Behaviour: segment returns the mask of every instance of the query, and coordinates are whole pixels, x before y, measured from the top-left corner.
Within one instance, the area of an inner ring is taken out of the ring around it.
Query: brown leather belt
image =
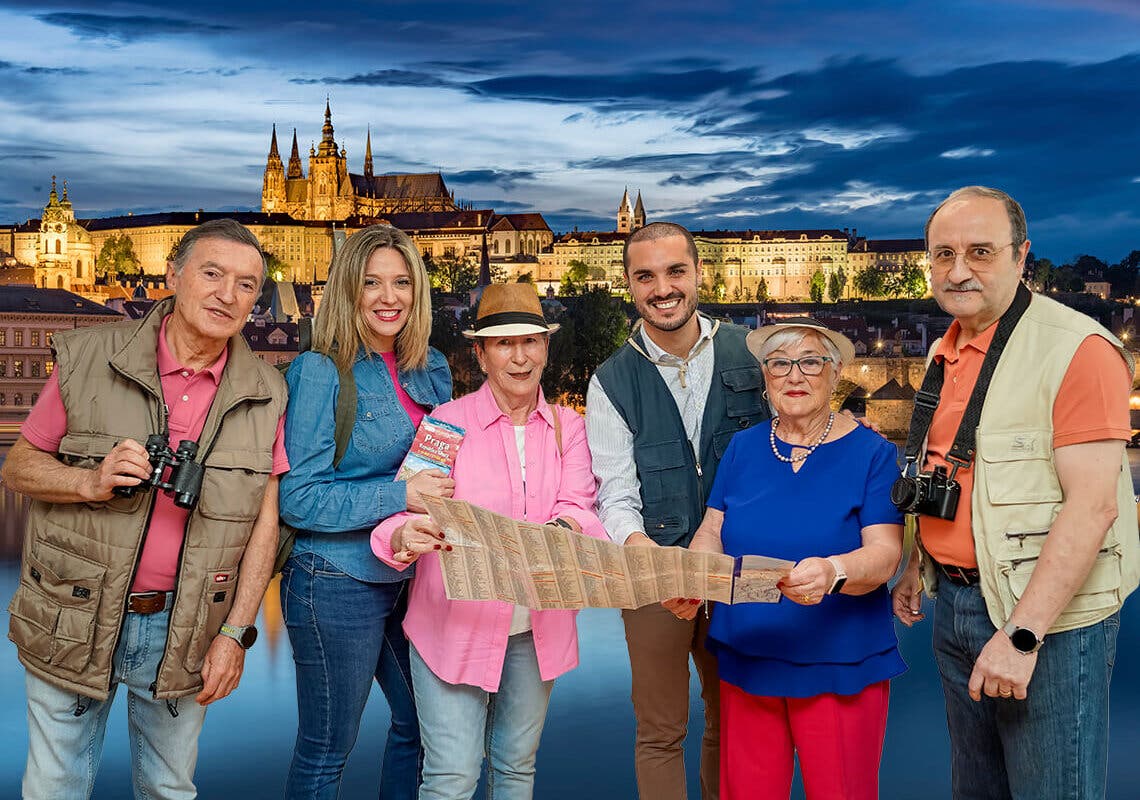
[[[976,568],[968,568],[955,565],[946,565],[932,559],[941,574],[947,578],[950,582],[960,586],[972,586],[980,583],[980,571]]]
[[[128,595],[127,612],[142,614],[151,614],[160,612],[165,610],[168,592],[164,591],[157,591],[153,592],[137,593]]]

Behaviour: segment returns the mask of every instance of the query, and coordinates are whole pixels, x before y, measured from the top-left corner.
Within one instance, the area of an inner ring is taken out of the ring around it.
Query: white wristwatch
[[[833,582],[827,594],[836,594],[840,592],[844,586],[847,580],[847,575],[841,562],[835,557],[828,557],[827,559],[831,564],[835,572],[835,577]]]

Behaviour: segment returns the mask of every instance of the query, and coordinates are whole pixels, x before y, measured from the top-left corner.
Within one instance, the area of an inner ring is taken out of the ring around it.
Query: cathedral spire
[[[287,176],[290,179],[303,178],[303,169],[299,153],[296,128],[293,131],[292,147]]]
[[[322,127],[322,138],[319,148],[319,153],[323,156],[328,155],[337,156],[337,149],[334,137],[334,129],[331,120],[331,110],[329,98],[326,96],[326,107],[324,115],[324,123]]]
[[[633,215],[633,229],[635,230],[645,226],[646,222],[645,208],[644,207],[640,190],[639,189]]]
[[[270,162],[276,161],[280,161],[280,158],[276,133],[275,122],[272,127],[271,144],[268,157]]]
[[[373,177],[373,163],[371,143],[370,132],[370,124],[367,131],[366,146],[364,165],[364,175],[366,179],[370,181]]]
[[[63,182],[63,191],[61,200],[60,205],[65,208],[71,208],[72,205],[69,199],[68,192],[68,187],[66,178]]]
[[[53,175],[51,189],[49,195],[49,202],[48,207],[57,206],[59,202],[58,197],[56,183],[56,175]]]

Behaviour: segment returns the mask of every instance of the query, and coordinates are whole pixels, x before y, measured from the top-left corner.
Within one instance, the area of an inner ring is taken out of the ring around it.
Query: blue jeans
[[[357,738],[361,717],[374,679],[379,683],[391,709],[391,721],[382,761],[379,793],[382,800],[414,800],[419,782],[420,740],[408,661],[408,644],[401,627],[406,610],[408,581],[368,584],[347,575],[322,558],[309,552],[293,556],[284,567],[281,585],[282,606],[296,666],[299,730],[285,790],[286,798],[338,798],[344,766]]]
[[[412,647],[411,655],[412,673],[425,754],[420,800],[466,800],[474,795],[485,756],[489,763],[486,785],[486,800],[530,800],[533,794],[536,755],[554,682],[541,680],[532,634],[528,632],[509,637],[498,693],[489,693],[476,686],[447,683],[436,676]]]
[[[945,580],[939,582],[933,625],[934,650],[944,689],[951,746],[953,796],[958,800],[1092,800],[1105,797],[1107,772],[1109,689],[1119,627],[1119,612],[1094,625],[1045,637],[1025,700],[983,697],[979,703],[969,699],[967,686],[976,658],[995,632],[978,586],[959,587]]]
[[[108,716],[119,684],[126,686],[133,787],[135,798],[187,799],[197,797],[193,779],[198,749],[197,741],[207,711],[190,696],[171,702],[179,714],[174,718],[165,700],[155,700],[149,687],[155,681],[166,641],[170,610],[147,615],[127,613],[113,661],[113,678],[108,699],[102,702],[78,697],[27,672],[26,678],[29,748],[22,789],[25,800],[85,800],[90,796],[100,762]],[[86,711],[76,716],[80,706],[86,706]]]

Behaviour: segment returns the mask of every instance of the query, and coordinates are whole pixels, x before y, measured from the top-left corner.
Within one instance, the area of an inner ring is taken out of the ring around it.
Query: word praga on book
[[[431,469],[437,469],[449,476],[455,464],[458,451],[466,430],[457,426],[426,415],[420,424],[409,451],[399,469],[395,480],[406,480],[420,471]]]

